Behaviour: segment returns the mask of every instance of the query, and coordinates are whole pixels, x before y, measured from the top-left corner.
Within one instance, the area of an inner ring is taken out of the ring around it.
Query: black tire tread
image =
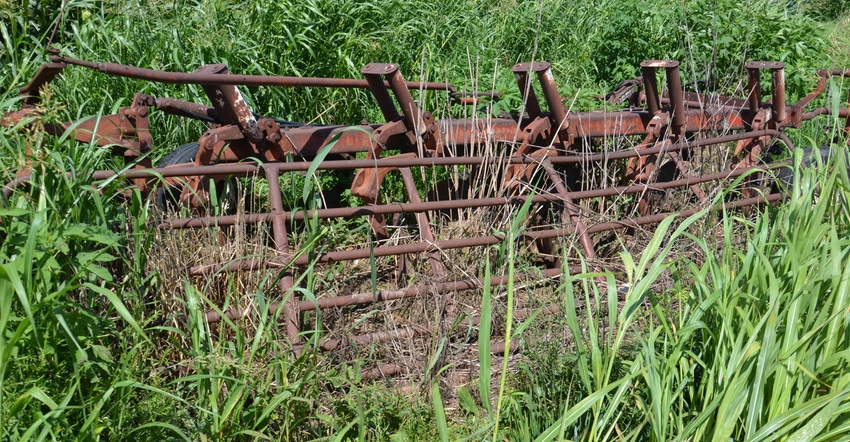
[[[169,153],[157,163],[157,167],[164,167],[184,163],[193,162],[199,149],[199,142],[191,142],[182,145]]]
[[[199,148],[199,142],[191,142],[182,145],[169,153],[157,163],[157,167],[165,167],[180,164],[194,162]],[[160,210],[169,211],[176,207],[180,192],[164,184],[155,190],[155,204]]]

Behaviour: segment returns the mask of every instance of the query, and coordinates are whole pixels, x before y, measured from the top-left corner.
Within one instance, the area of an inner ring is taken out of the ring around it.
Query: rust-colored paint
[[[777,62],[747,62],[747,97],[724,97],[683,91],[677,60],[650,60],[640,64],[643,76],[626,82],[605,98],[613,102],[627,101],[630,107],[619,111],[568,112],[548,62],[520,63],[512,67],[524,104],[525,113],[471,119],[437,118],[415,101],[409,89],[446,91],[454,103],[471,104],[501,95],[494,92],[466,93],[445,82],[406,82],[396,64],[373,63],[363,68],[364,79],[311,78],[233,74],[223,65],[205,65],[190,73],[167,72],[109,63],[94,63],[54,54],[21,91],[25,98],[22,109],[3,114],[0,123],[7,128],[37,117],[38,92],[71,64],[111,75],[165,83],[201,85],[211,102],[202,104],[139,93],[116,114],[43,127],[46,132],[58,135],[74,125],[73,139],[110,147],[132,167],[122,172],[104,170],[93,173],[94,180],[127,179],[146,192],[162,177],[166,183],[185,186],[182,198],[201,212],[210,178],[262,176],[269,182],[271,211],[233,216],[199,216],[162,222],[156,227],[163,230],[259,223],[271,224],[274,257],[237,260],[228,264],[200,263],[185,270],[190,275],[202,276],[221,271],[257,271],[270,268],[281,273],[277,285],[286,298],[271,310],[282,309],[283,326],[293,343],[299,342],[301,313],[440,293],[447,294],[481,287],[482,280],[446,281],[441,254],[444,249],[495,246],[505,239],[499,234],[437,240],[428,222],[438,211],[479,207],[516,206],[527,201],[559,207],[566,225],[533,227],[523,232],[522,239],[542,243],[563,237],[574,238],[597,269],[605,266],[595,258],[593,235],[604,231],[655,224],[670,215],[686,216],[699,210],[695,206],[668,213],[649,213],[591,224],[576,202],[589,198],[605,198],[675,188],[690,188],[702,205],[711,203],[699,185],[763,171],[785,164],[760,165],[760,152],[775,139],[793,151],[794,147],[782,131],[825,114],[845,118],[850,132],[850,107],[806,109],[824,91],[829,76],[850,76],[850,70],[820,70],[817,88],[796,104],[785,103],[784,64]],[[287,122],[255,114],[245,101],[238,86],[365,88],[371,91],[386,121],[380,125],[324,126]],[[384,291],[319,298],[316,302],[299,298],[291,268],[306,264],[425,253],[435,280],[431,284]],[[419,236],[397,244],[379,244],[375,247],[325,251],[311,258],[291,248],[288,227],[292,221],[369,217],[379,238],[387,236],[385,217],[404,213],[415,213]],[[282,202],[279,176],[303,172],[312,167],[322,171],[349,171],[356,175],[351,192],[363,198],[361,206],[288,211]],[[478,166],[488,164],[506,172],[498,195],[422,202],[413,178],[417,168],[440,166]],[[210,127],[199,139],[200,148],[194,162],[152,169],[149,157],[139,161],[156,144],[147,119],[154,110],[208,123]],[[564,169],[598,166],[611,161],[629,161],[618,186],[580,190],[570,188],[561,175]],[[689,170],[684,156],[697,147],[738,156],[730,169],[706,175]],[[382,203],[380,191],[384,175],[393,169],[401,172],[409,202]],[[352,338],[352,342],[365,344],[429,333],[434,330],[415,326]],[[756,196],[745,187],[742,198],[720,204],[728,208],[773,203],[784,197],[780,192]],[[594,151],[597,140],[640,136],[644,142],[623,151]],[[656,182],[654,164],[667,157],[677,168],[679,178]],[[551,192],[528,196],[524,190],[536,175],[549,180]],[[207,313],[208,322],[241,319],[251,312],[235,309],[222,313]],[[31,180],[26,169],[2,189],[7,198]],[[769,101],[761,98],[761,71],[770,72],[772,90]],[[489,157],[467,155],[473,146],[495,146],[497,154]],[[524,277],[558,277],[561,268],[547,268]],[[665,71],[667,94],[660,95],[657,77],[659,68]],[[372,374],[379,376],[401,370],[389,364]],[[346,343],[338,339],[319,345],[329,351]],[[504,284],[506,276],[497,276],[488,281],[494,285]],[[327,157],[319,164],[312,164],[331,145]],[[543,101],[535,95],[533,82],[538,81]],[[730,144],[735,142],[738,150],[730,152]]]

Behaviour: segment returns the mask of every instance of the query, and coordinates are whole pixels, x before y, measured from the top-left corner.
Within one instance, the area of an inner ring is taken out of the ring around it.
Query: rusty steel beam
[[[58,76],[67,65],[62,63],[52,63],[47,63],[41,66],[31,81],[26,85],[19,88],[20,95],[26,96],[24,102],[31,105],[36,103],[40,94],[40,90],[44,85],[49,83]]]
[[[424,285],[419,285],[397,290],[387,290],[329,297],[317,298],[315,302],[306,300],[299,301],[299,311],[303,312],[370,304],[374,303],[418,297],[433,293],[446,293],[467,291],[481,289],[484,285],[484,281],[477,279],[462,280]],[[205,318],[208,323],[218,323],[224,318],[231,320],[238,320],[251,314],[256,309],[233,308],[222,313],[215,311],[206,312]],[[553,278],[561,275],[562,269],[545,269],[535,273],[522,273],[515,275],[515,281],[536,280],[543,278]],[[491,286],[502,286],[508,283],[508,275],[492,276],[489,281]],[[276,303],[269,305],[269,314],[274,314],[280,306]],[[581,268],[574,266],[569,268],[572,273],[581,272]]]
[[[381,364],[373,368],[362,370],[360,376],[362,380],[376,380],[394,376],[404,372],[406,368],[399,364],[395,363],[390,363],[386,364]]]
[[[174,84],[259,86],[336,88],[346,88],[369,89],[367,80],[351,79],[306,77],[252,75],[170,72],[111,63],[97,63],[51,54],[50,59],[55,65],[74,65],[89,68],[109,75],[161,83]],[[452,84],[440,82],[404,82],[407,89],[445,91],[454,92],[456,88]]]
[[[208,275],[220,272],[251,271],[272,268],[284,269],[293,266],[304,266],[314,262],[325,263],[354,260],[445,250],[496,245],[505,239],[498,235],[481,236],[447,240],[413,242],[405,244],[329,252],[325,252],[315,257],[300,255],[289,261],[270,260],[263,258],[256,258],[241,260],[228,264],[194,266],[187,269],[188,274],[194,276]],[[533,240],[595,233],[659,223],[668,216],[690,216],[700,209],[689,209],[676,212],[668,212],[595,224],[581,228],[573,227],[527,231],[522,236]],[[775,202],[783,198],[782,194],[777,193],[764,196],[752,197],[725,203],[723,207],[732,208]],[[641,189],[635,188],[633,194]]]
[[[249,177],[255,175],[262,169],[273,168],[281,172],[307,171],[312,165],[308,162],[295,162],[291,163],[250,163],[197,166],[192,165],[133,170],[121,172],[106,170],[95,171],[92,175],[92,179],[99,180],[110,179],[116,176],[127,179],[198,176],[238,176]],[[783,142],[790,150],[794,150],[794,143],[779,131],[769,129],[765,130],[728,135],[646,149],[639,152],[632,150],[548,157],[548,161],[555,165],[588,163],[631,158],[649,154],[657,154],[766,136],[775,137]],[[370,160],[324,161],[320,166],[320,170],[346,170],[376,167],[377,168],[422,167],[495,164],[506,161],[510,164],[538,164],[540,160],[529,157],[520,157],[500,158],[477,156],[467,157],[395,158]],[[24,175],[9,182],[3,188],[4,196],[9,197],[14,190],[30,180],[30,175]],[[850,114],[848,110],[841,115]]]
[[[551,240],[563,237],[577,242],[595,270],[603,268],[591,236],[606,231],[656,224],[668,216],[689,216],[711,206],[700,185],[737,179],[741,191],[737,199],[715,203],[727,209],[777,202],[784,197],[781,193],[756,194],[759,177],[790,162],[762,164],[767,145],[778,140],[791,152],[795,147],[783,131],[825,114],[844,119],[850,133],[850,107],[806,109],[809,104],[824,93],[829,76],[850,76],[850,70],[820,70],[816,88],[796,104],[786,103],[784,63],[759,61],[747,62],[747,97],[715,96],[684,91],[677,60],[649,60],[640,64],[643,76],[628,82],[608,99],[628,99],[630,108],[612,112],[568,112],[548,62],[520,63],[512,67],[526,112],[494,118],[437,119],[412,97],[410,89],[446,91],[454,103],[476,104],[479,97],[497,97],[497,93],[463,93],[447,82],[405,82],[397,64],[373,63],[362,68],[363,79],[313,78],[232,74],[225,65],[206,65],[191,73],[167,72],[110,63],[94,63],[54,54],[22,90],[24,109],[4,114],[0,123],[9,127],[37,117],[38,92],[70,64],[112,75],[164,83],[200,85],[209,96],[209,105],[137,93],[132,104],[113,115],[43,127],[46,132],[58,135],[75,124],[74,140],[112,146],[131,168],[124,171],[103,170],[92,173],[93,180],[122,179],[132,183],[145,193],[164,185],[174,186],[199,216],[158,222],[159,231],[263,223],[270,225],[274,257],[246,257],[222,264],[199,263],[186,269],[188,276],[202,277],[220,272],[270,270],[280,274],[276,281],[284,301],[270,304],[268,312],[278,315],[294,348],[301,348],[301,319],[305,312],[480,289],[483,281],[476,277],[451,282],[442,261],[443,250],[497,245],[505,239],[499,234],[438,239],[430,223],[437,211],[536,204],[562,217],[555,225],[533,225],[522,232],[521,240],[537,243],[542,255],[549,253]],[[279,120],[256,114],[245,101],[238,86],[369,88],[386,122],[353,126],[318,126]],[[296,267],[319,263],[425,253],[435,281],[397,289],[302,300],[293,276]],[[368,217],[377,238],[387,238],[385,218],[404,213],[414,214],[418,233],[406,243],[394,244],[378,241],[374,247],[324,251],[312,257],[291,244],[291,221]],[[305,210],[286,208],[281,197],[280,176],[311,170],[355,172],[352,194],[362,197],[362,205]],[[147,123],[149,109],[209,123],[195,158],[190,163],[156,168],[135,161],[154,144]],[[412,170],[437,166],[490,167],[497,171],[493,191],[483,197],[422,201]],[[222,181],[231,177],[257,177],[268,182],[270,211],[212,217],[203,213],[209,180]],[[592,198],[609,199],[632,194],[639,195],[638,216],[591,221],[578,202]],[[323,350],[415,337],[443,330],[443,326],[415,325],[319,343]],[[658,214],[646,209],[646,193],[688,188],[700,199],[673,211]],[[587,170],[606,167],[612,161],[628,161],[627,172],[607,188],[584,188],[592,182]],[[714,155],[736,156],[718,172],[699,173],[686,161],[696,148]],[[401,172],[407,202],[382,203],[380,180],[392,170]],[[238,320],[252,314],[252,309],[235,308],[222,312],[207,312],[206,321]],[[33,178],[27,168],[3,187],[4,201]],[[555,267],[516,276],[518,281],[558,277],[563,270]],[[628,139],[634,148],[599,152],[599,140]],[[669,159],[676,167],[676,175],[659,180],[653,170]],[[385,364],[363,375],[378,377],[403,370],[398,364]],[[762,99],[762,75],[771,72],[770,100]],[[519,343],[491,342],[491,351],[515,350]],[[492,156],[468,156],[475,146],[494,147]],[[661,95],[656,74],[663,68],[667,92]],[[493,287],[508,283],[504,274],[487,280]],[[542,92],[542,101],[534,94],[534,81]],[[466,318],[460,324],[475,325],[477,318]],[[443,322],[458,316],[447,309]],[[327,154],[336,159],[314,160]]]
[[[521,205],[528,199],[537,204],[568,201],[560,194],[539,194],[532,196],[520,196],[475,198],[454,200],[432,201],[416,203],[400,203],[313,210],[299,210],[286,212],[286,221],[302,221],[312,219],[343,219],[366,216],[406,213],[418,213],[465,208],[478,208],[510,205],[514,206]],[[714,173],[649,184],[639,184],[581,191],[566,192],[571,200],[577,200],[640,193],[652,190],[663,190],[734,178],[749,173],[758,172],[790,166],[789,160],[757,167],[736,169],[732,171]],[[267,222],[271,221],[271,213],[257,213],[255,214],[215,216],[183,218],[163,221],[156,227],[163,230],[233,226],[240,223],[251,224]]]

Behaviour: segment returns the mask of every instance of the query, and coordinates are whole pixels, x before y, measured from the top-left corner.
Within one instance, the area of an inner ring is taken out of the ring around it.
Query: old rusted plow
[[[290,340],[300,342],[304,312],[479,289],[484,281],[475,275],[457,281],[447,275],[445,259],[447,250],[493,246],[505,240],[501,233],[439,239],[432,229],[437,217],[461,209],[518,206],[529,200],[534,207],[545,207],[545,216],[530,221],[521,238],[542,256],[540,271],[517,278],[556,277],[561,271],[559,244],[571,243],[591,266],[604,266],[597,254],[595,238],[602,232],[654,224],[672,214],[686,216],[712,204],[735,208],[775,202],[783,197],[783,187],[768,179],[789,162],[794,146],[782,131],[822,115],[844,118],[850,131],[850,108],[806,108],[824,92],[829,76],[850,76],[850,71],[820,71],[817,88],[795,104],[786,103],[783,62],[750,62],[742,99],[684,90],[677,61],[662,60],[641,62],[642,77],[623,83],[601,101],[614,111],[571,112],[559,93],[548,62],[519,63],[512,68],[523,101],[522,113],[438,119],[413,97],[417,90],[442,91],[455,107],[467,105],[481,108],[500,93],[463,93],[447,82],[406,82],[396,64],[373,63],[362,68],[364,79],[313,78],[230,74],[224,65],[206,65],[190,73],[167,72],[107,63],[93,63],[53,54],[21,92],[25,96],[21,110],[3,115],[4,126],[37,119],[40,90],[70,66],[81,66],[110,75],[163,83],[200,85],[209,98],[209,105],[137,93],[131,104],[115,114],[43,127],[55,136],[70,130],[74,139],[110,147],[130,168],[124,171],[102,170],[93,173],[92,180],[123,178],[161,204],[178,203],[196,215],[158,222],[161,231],[252,224],[270,225],[274,256],[240,259],[226,263],[198,263],[185,271],[192,276],[238,271],[276,271],[281,298],[270,311],[279,314]],[[240,93],[239,86],[369,89],[377,102],[385,122],[350,127],[294,123],[255,114]],[[302,300],[294,289],[293,271],[308,264],[414,255],[428,262],[429,283]],[[351,173],[351,193],[363,202],[356,206],[287,207],[281,199],[281,176],[306,173]],[[303,253],[291,240],[294,222],[367,217],[375,240],[369,247]],[[155,146],[148,118],[153,110],[208,123],[208,130],[164,167],[153,167],[149,153]],[[221,183],[236,177],[258,177],[268,182],[269,211],[210,214],[210,193]],[[472,173],[486,169],[489,189],[467,196],[415,182],[425,169],[443,167]],[[353,337],[347,342],[366,343],[433,332],[430,326],[407,326]],[[388,172],[400,175],[407,201],[387,201],[381,191]],[[414,236],[392,242],[393,221],[405,213],[415,221]],[[593,215],[606,210],[605,201],[627,196],[634,210],[601,218]],[[251,315],[249,307],[207,313],[209,323]],[[658,201],[658,195],[677,190],[686,197],[673,210]],[[30,180],[28,169],[3,188],[6,199]],[[716,199],[712,193],[736,180],[735,195]],[[345,344],[340,340],[323,341],[321,347],[330,350]],[[491,285],[505,285],[507,276],[491,276]]]

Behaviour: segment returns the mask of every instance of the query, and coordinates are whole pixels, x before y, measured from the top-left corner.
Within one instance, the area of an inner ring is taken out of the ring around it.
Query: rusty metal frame
[[[207,275],[219,272],[276,270],[284,302],[270,306],[273,313],[280,309],[284,327],[293,344],[300,345],[302,312],[476,289],[484,284],[480,279],[446,281],[441,252],[449,249],[489,246],[504,241],[499,235],[436,240],[428,216],[439,210],[482,207],[507,207],[527,202],[556,205],[564,213],[565,227],[539,226],[522,234],[529,242],[564,237],[577,238],[586,258],[597,261],[591,234],[657,223],[669,215],[687,216],[711,203],[698,185],[743,178],[741,197],[721,204],[729,209],[779,201],[784,194],[758,191],[752,188],[764,172],[790,163],[762,164],[762,152],[776,139],[793,151],[794,145],[782,131],[824,114],[846,119],[845,126],[850,133],[850,107],[805,109],[824,91],[829,76],[850,77],[850,70],[820,70],[817,89],[795,104],[785,103],[784,64],[758,61],[747,63],[747,98],[717,97],[683,91],[677,61],[652,60],[641,63],[642,77],[624,83],[607,98],[628,101],[632,108],[609,112],[571,112],[564,106],[548,62],[520,63],[512,68],[525,103],[525,114],[489,119],[437,119],[414,100],[409,90],[446,91],[454,103],[475,104],[483,97],[499,97],[499,92],[465,93],[444,82],[405,82],[396,64],[373,63],[362,68],[365,79],[311,78],[230,74],[224,65],[206,65],[191,73],[166,72],[108,63],[93,63],[53,54],[28,85],[19,89],[24,98],[22,110],[4,114],[0,123],[9,126],[37,116],[39,90],[72,64],[111,75],[165,83],[201,85],[211,101],[208,105],[137,93],[131,106],[120,108],[119,113],[79,122],[45,126],[45,132],[59,135],[74,126],[73,139],[110,147],[133,168],[126,171],[95,171],[92,180],[125,178],[146,193],[161,185],[183,185],[182,200],[202,214],[209,180],[230,176],[261,176],[268,180],[270,211],[243,215],[197,216],[160,222],[156,227],[161,231],[261,223],[271,224],[275,254],[273,258],[251,258],[228,263],[200,263],[185,270],[188,275]],[[384,216],[414,213],[420,238],[403,244],[323,252],[314,259],[323,262],[425,253],[436,282],[402,289],[321,298],[314,302],[296,298],[292,268],[309,264],[309,257],[291,248],[288,226],[292,220],[369,217],[378,239],[387,237]],[[362,88],[371,90],[386,121],[381,124],[362,124],[354,130],[344,126],[313,126],[254,115],[237,87],[243,86]],[[438,166],[479,166],[487,164],[503,167],[503,194],[484,198],[421,202],[411,169]],[[310,170],[356,173],[352,193],[362,198],[362,206],[288,211],[282,202],[279,176]],[[147,119],[151,109],[211,124],[199,140],[200,149],[193,163],[153,169],[147,154],[154,145]],[[562,179],[560,168],[621,160],[627,163],[621,185],[603,189],[574,189]],[[591,224],[578,205],[583,199],[637,194],[640,216]],[[680,153],[704,147],[725,152],[733,142],[736,161],[728,170],[712,173],[690,172]],[[650,191],[690,187],[699,204],[673,212],[651,213],[644,198]],[[408,199],[406,203],[381,203],[380,192],[383,176],[394,169],[400,172]],[[592,140],[610,137],[644,137],[636,147],[621,151],[593,152]],[[370,342],[431,332],[425,325],[354,338],[352,342]],[[492,142],[511,150],[499,157],[466,156],[469,147]],[[655,167],[663,156],[675,164],[680,178],[656,182]],[[540,173],[554,191],[531,196],[522,189]],[[236,307],[223,313],[208,312],[207,321],[237,320],[251,313]],[[27,169],[2,189],[6,199],[31,180]],[[330,159],[341,154],[366,154],[363,160],[326,159],[315,165],[311,161],[326,149]],[[762,101],[761,71],[771,71],[771,101]],[[556,278],[562,270],[555,266],[523,278]],[[665,69],[667,94],[660,95],[655,71]],[[543,110],[531,84],[535,73],[547,110]],[[506,276],[494,276],[490,285],[505,284]],[[338,348],[342,341],[324,342],[321,348]],[[384,156],[386,150],[401,151],[400,155]],[[457,312],[447,312],[449,323]]]

